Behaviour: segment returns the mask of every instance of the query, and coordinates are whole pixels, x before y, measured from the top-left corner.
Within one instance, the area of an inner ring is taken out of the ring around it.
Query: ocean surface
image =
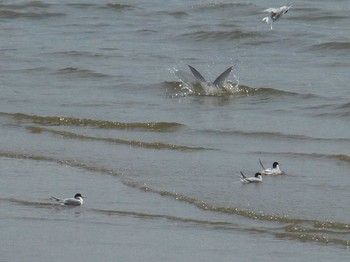
[[[151,0],[147,1],[49,0],[36,1],[18,0],[0,0],[0,228],[0,262],[31,261],[228,261],[349,261],[350,255],[350,90],[350,6],[348,0],[326,1],[296,1],[288,13],[270,27],[261,21],[267,14],[262,12],[265,8],[282,6],[288,3],[281,1],[219,1]],[[276,160],[285,174],[280,176],[265,176],[260,184],[241,184],[240,170],[249,176],[261,170],[259,159],[268,168]],[[215,88],[210,93],[192,76],[188,64],[197,69],[208,82],[207,86],[229,67],[234,68],[225,82],[229,89]],[[63,207],[51,200],[50,196],[71,197],[78,192],[86,196],[83,207]]]

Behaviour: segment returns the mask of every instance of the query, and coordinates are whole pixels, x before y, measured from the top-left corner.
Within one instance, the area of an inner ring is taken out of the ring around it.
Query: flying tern
[[[279,8],[269,8],[262,11],[265,12],[270,13],[270,16],[265,17],[261,20],[264,22],[271,25],[270,26],[271,30],[273,30],[272,23],[275,22],[285,14],[286,14],[293,5],[289,5],[291,6],[283,6]]]

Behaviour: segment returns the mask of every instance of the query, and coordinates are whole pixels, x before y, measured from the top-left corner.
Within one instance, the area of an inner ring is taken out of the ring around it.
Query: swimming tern
[[[74,195],[74,198],[71,198],[61,199],[53,196],[49,197],[53,200],[57,201],[61,204],[64,205],[77,206],[81,206],[83,203],[83,199],[84,197],[80,194],[82,193],[78,193]]]
[[[280,170],[279,164],[278,162],[274,162],[272,166],[272,168],[265,168],[260,159],[259,158],[259,162],[260,164],[263,169],[261,172],[261,174],[266,175],[279,175],[283,174],[283,171]]]
[[[241,182],[244,183],[255,183],[262,182],[262,177],[261,173],[256,173],[254,177],[246,177],[241,170],[240,172],[242,176]]]

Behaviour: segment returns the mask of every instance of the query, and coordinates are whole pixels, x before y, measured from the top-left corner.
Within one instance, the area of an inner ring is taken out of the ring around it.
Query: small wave
[[[309,141],[319,141],[334,142],[332,143],[339,142],[350,142],[350,139],[346,138],[331,138],[313,137],[304,135],[292,134],[288,134],[280,132],[257,131],[253,131],[231,130],[205,130],[201,132],[212,134],[211,133],[216,135],[214,136],[237,136],[258,137],[262,137],[274,139],[278,139],[279,138],[285,140],[297,140],[304,141],[302,140]]]
[[[262,132],[256,131],[247,131],[229,130],[225,131],[211,130],[205,130],[202,132],[208,133],[212,133],[216,136],[224,135],[225,136],[236,136],[234,135],[242,136],[255,137],[259,137],[274,138],[272,139],[279,138],[283,139],[304,140],[313,140],[313,139],[317,140],[321,140],[323,139],[308,137],[309,136],[300,135],[286,134],[279,132],[268,132],[260,131]]]
[[[312,153],[308,153],[288,152],[279,152],[277,153],[267,153],[269,154],[286,155],[284,156],[297,157],[304,158],[306,157],[314,159],[317,158],[322,158],[333,159],[339,161],[345,162],[350,164],[350,156],[343,154],[330,154]],[[349,139],[345,139],[347,138],[343,139],[333,139],[339,141],[344,141],[349,142]],[[263,152],[259,151],[254,153],[259,154],[261,155],[267,152]]]
[[[89,136],[79,134],[71,132],[65,131],[54,130],[46,128],[35,126],[29,126],[28,129],[33,133],[37,133],[48,132],[52,134],[59,135],[59,136],[71,139],[87,140],[94,141],[101,141],[109,143],[121,144],[149,149],[159,149],[157,150],[164,149],[173,150],[186,151],[203,150],[206,148],[198,147],[194,147],[178,145],[169,144],[161,142],[153,142],[133,141],[121,139],[113,138],[105,138]]]
[[[7,201],[12,203],[26,206],[43,207],[50,207],[54,206],[54,204],[46,202],[31,201],[18,199],[14,198],[0,198],[2,202],[3,201]]]
[[[29,160],[36,161],[40,161],[53,162],[58,164],[77,168],[81,168],[92,172],[108,174],[116,177],[121,176],[121,174],[115,171],[102,167],[101,167],[87,163],[72,159],[62,159],[41,155],[27,154],[27,153],[8,151],[0,151],[0,157],[6,158],[19,159]]]
[[[350,117],[350,103],[343,103],[345,104],[337,105],[335,109],[332,108],[332,110],[327,110],[327,112],[320,113],[316,114],[316,116],[323,117],[333,117],[340,118],[344,117],[346,118]],[[332,106],[333,108],[333,105],[329,105]]]
[[[83,51],[64,51],[60,52],[53,52],[48,54],[63,56],[76,57],[86,57],[93,58],[102,57],[103,55],[95,53]],[[70,68],[72,70],[75,69],[77,70],[77,68]],[[62,70],[66,70],[64,69],[59,69]],[[68,68],[66,68],[66,69],[70,69]]]
[[[325,244],[329,245],[330,244],[343,246],[348,248],[350,244],[350,240],[333,237],[331,237],[326,234],[322,232],[319,232],[319,234],[296,233],[295,233],[286,232],[284,233],[275,233],[276,238],[286,238],[296,240],[298,240],[302,242],[313,242],[321,244]]]
[[[341,51],[342,50],[350,50],[350,42],[339,42],[331,41],[333,42],[329,42],[318,44],[312,45],[310,48],[310,50],[318,51],[327,50]]]
[[[301,106],[297,107],[298,109],[305,110],[310,110],[314,111],[313,115],[317,117],[331,117],[335,118],[348,117],[350,116],[350,103],[345,103],[339,104],[339,102],[335,102],[337,103],[325,103],[314,105],[305,106]],[[309,95],[304,98],[310,98],[315,97],[315,95]]]
[[[28,1],[30,2],[26,2],[14,4],[1,4],[0,2],[0,7],[2,8],[19,9],[32,8],[30,7],[41,8],[47,8],[51,6],[50,4],[42,2],[43,1]]]
[[[115,10],[128,9],[133,7],[133,6],[128,4],[114,3],[107,3],[109,4],[105,4],[104,7],[106,7],[110,9]]]
[[[230,9],[236,10],[238,9],[240,10],[248,8],[246,7],[250,7],[254,6],[253,4],[249,3],[225,3],[219,2],[217,3],[213,2],[215,3],[202,4],[194,5],[190,8],[194,11],[198,11],[202,12],[204,11],[211,12],[215,10],[220,10],[218,11],[225,9],[225,10]]]
[[[341,118],[345,117],[346,118],[350,117],[350,112],[348,111],[344,112],[329,112],[316,114],[315,116],[320,117],[328,117],[326,118],[332,117]]]
[[[173,11],[169,12],[166,14],[175,18],[181,19],[189,15],[188,14],[188,13],[184,11]]]
[[[129,211],[116,210],[94,209],[90,209],[98,213],[100,213],[110,215],[129,216],[144,219],[165,219],[171,221],[186,223],[201,224],[208,225],[221,226],[232,225],[234,224],[229,222],[215,221],[201,220],[199,219],[187,218],[169,215],[158,214],[154,214],[141,212]]]
[[[114,3],[101,4],[89,3],[68,3],[67,6],[71,6],[71,7],[83,9],[92,8],[101,9],[116,10],[120,10],[132,8],[133,6],[128,4]]]
[[[314,223],[314,227],[318,229],[327,229],[344,230],[349,230],[350,232],[350,225],[345,223],[340,223],[329,221],[317,221]]]
[[[225,31],[208,31],[204,30],[188,33],[182,34],[178,36],[174,37],[180,39],[188,39],[199,42],[214,40],[212,41],[223,40],[227,41],[234,40],[244,38],[254,37],[262,33],[257,32],[244,32],[240,30],[236,29],[237,30]]]
[[[330,155],[329,157],[337,159],[344,162],[350,163],[350,156],[342,154],[337,154],[339,155]]]
[[[21,113],[0,113],[0,114],[9,116],[14,118],[18,121],[22,121],[25,120],[30,121],[36,124],[48,126],[88,126],[96,128],[107,129],[135,130],[140,130],[162,132],[170,132],[182,127],[184,125],[174,122],[147,122],[143,123],[137,122],[131,123],[121,122],[117,122],[101,120],[78,118],[67,117],[47,116],[30,115]]]
[[[350,101],[349,103],[345,103],[339,106],[340,109],[350,109]]]
[[[68,68],[59,69],[56,74],[78,75],[76,76],[83,77],[108,77],[110,76],[102,73],[98,73],[94,71],[90,70],[77,68],[73,67],[66,67]]]
[[[143,191],[148,192],[155,193],[165,197],[171,198],[177,201],[185,202],[205,211],[228,214],[229,215],[235,215],[260,221],[271,222],[275,222],[286,225],[282,229],[283,232],[274,232],[277,231],[281,231],[281,229],[277,230],[273,229],[256,229],[256,231],[263,233],[269,233],[274,235],[279,238],[288,238],[303,241],[327,244],[333,244],[345,246],[349,246],[350,241],[343,238],[348,236],[350,232],[350,225],[348,224],[334,222],[330,223],[326,221],[321,221],[309,219],[297,218],[293,218],[285,215],[269,214],[259,211],[259,212],[232,207],[224,207],[216,206],[196,198],[183,195],[178,193],[174,193],[166,191],[162,191],[150,188],[144,184],[140,184],[129,182],[125,182],[130,186],[136,187]]]
[[[47,8],[51,6],[50,4],[42,2],[43,1],[30,1],[26,3],[23,3],[22,6],[25,7],[30,7],[43,8]],[[21,4],[17,5],[18,6]]]
[[[19,18],[28,18],[39,19],[55,17],[61,16],[65,16],[65,14],[63,13],[42,12],[24,12],[9,10],[1,10],[0,13],[0,18],[8,18],[12,19]]]
[[[336,20],[343,20],[348,19],[348,16],[338,14],[335,12],[330,12],[318,9],[310,8],[304,8],[300,11],[307,12],[307,14],[303,14],[299,16],[294,16],[293,19],[298,19],[299,21],[316,22],[324,21],[328,21],[331,23],[335,21]]]
[[[131,182],[125,182],[130,186],[139,187],[139,189],[143,191],[155,193],[165,197],[168,197],[178,201],[185,202],[189,204],[193,205],[203,210],[210,211],[232,215],[237,215],[248,218],[267,221],[274,221],[288,223],[296,223],[304,220],[301,219],[291,218],[287,216],[281,216],[273,214],[266,214],[262,212],[258,212],[249,210],[244,210],[239,208],[231,207],[222,207],[213,205],[202,200],[177,193],[174,193],[166,191],[161,191],[151,188],[146,185],[141,185],[135,184]]]

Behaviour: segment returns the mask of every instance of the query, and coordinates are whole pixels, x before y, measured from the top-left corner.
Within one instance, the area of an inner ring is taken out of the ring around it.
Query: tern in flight
[[[272,23],[276,21],[285,14],[286,14],[293,5],[289,5],[291,6],[283,6],[279,8],[269,8],[262,11],[265,12],[270,13],[270,16],[265,17],[261,20],[271,25],[270,26],[271,30],[273,30]]]

